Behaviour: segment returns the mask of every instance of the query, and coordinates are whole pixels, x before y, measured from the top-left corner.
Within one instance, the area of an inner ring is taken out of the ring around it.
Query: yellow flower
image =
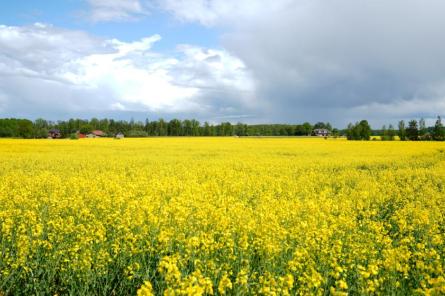
[[[137,292],[137,296],[154,296],[152,286],[150,282],[148,281],[144,281],[144,284],[139,288]]]
[[[352,288],[356,294],[445,294],[444,227],[445,142],[354,142],[341,140],[279,138],[222,138],[153,138],[116,141],[110,139],[70,141],[22,140],[0,139],[0,287],[6,286],[9,294],[61,293],[68,290],[73,294],[85,293],[81,287],[91,287],[90,294],[114,294],[118,276],[120,291],[135,291],[143,277],[151,278],[138,289],[138,295],[203,295],[224,294],[257,295],[346,295]],[[57,287],[35,277],[42,268],[59,279]],[[71,122],[69,128],[75,128],[77,122]]]
[[[226,290],[228,290],[232,289],[232,283],[230,279],[229,278],[225,272],[224,274],[220,280],[219,283],[218,287],[218,291],[221,295],[225,295],[226,294]]]

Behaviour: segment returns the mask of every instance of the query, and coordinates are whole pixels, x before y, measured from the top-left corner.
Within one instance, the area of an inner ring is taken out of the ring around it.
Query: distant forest
[[[345,136],[350,140],[369,140],[374,136],[380,136],[380,140],[393,140],[397,137],[401,140],[445,140],[445,129],[438,115],[435,125],[427,128],[423,119],[409,121],[406,125],[403,120],[398,123],[397,129],[390,125],[373,130],[366,120],[351,124],[345,129],[333,128],[330,123],[318,122],[314,124],[307,122],[300,124],[256,124],[250,125],[242,123],[233,124],[229,122],[223,122],[219,124],[201,123],[195,119],[187,120],[172,119],[168,121],[161,119],[153,121],[146,119],[145,121],[102,119],[93,118],[89,120],[79,119],[72,119],[54,122],[43,119],[32,120],[10,118],[0,119],[0,137],[15,138],[47,138],[50,132],[57,130],[62,138],[75,138],[79,133],[87,134],[95,130],[100,130],[110,137],[113,137],[120,132],[126,137],[182,136],[307,136],[316,135],[315,131],[328,131],[329,136],[334,137]]]
[[[145,122],[132,120],[130,121],[107,119],[98,119],[94,118],[90,120],[76,119],[70,119],[66,121],[61,121],[53,122],[42,119],[32,121],[25,119],[18,119],[12,118],[8,119],[0,119],[0,137],[35,138],[47,138],[50,130],[59,130],[63,138],[68,138],[76,133],[88,134],[94,130],[101,130],[111,137],[118,133],[122,133],[127,137],[173,136],[287,136],[310,136],[314,129],[326,129],[332,134],[339,135],[339,130],[332,128],[331,124],[320,122],[313,125],[309,123],[297,124],[267,124],[249,125],[241,123],[233,124],[229,122],[223,122],[219,124],[211,124],[207,122],[201,123],[195,119],[187,120],[172,119],[168,121],[161,119],[153,121],[145,120]]]

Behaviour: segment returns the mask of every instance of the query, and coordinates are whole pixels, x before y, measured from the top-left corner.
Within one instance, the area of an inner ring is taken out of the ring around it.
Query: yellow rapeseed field
[[[0,140],[0,295],[319,295],[406,295],[410,294],[445,295],[445,143],[431,142],[356,142],[341,140],[305,139],[209,138],[151,138],[147,139],[19,140]]]

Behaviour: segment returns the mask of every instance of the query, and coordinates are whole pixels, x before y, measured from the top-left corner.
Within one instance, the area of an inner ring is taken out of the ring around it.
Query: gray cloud
[[[152,51],[151,44],[160,40],[159,35],[132,42],[100,39],[85,33],[38,24],[27,27],[0,27],[0,114],[26,114],[25,110],[32,110],[33,114],[92,114],[100,112],[104,114],[140,114],[144,112],[165,117],[182,117],[190,116],[217,121],[222,118],[240,118],[247,122],[294,122],[328,120],[341,128],[351,121],[367,118],[375,125],[393,123],[397,120],[423,116],[429,118],[445,113],[445,58],[445,40],[443,36],[445,3],[440,0],[372,0],[367,1],[345,0],[274,0],[175,0],[131,1],[91,0],[92,14],[96,13],[96,21],[124,20],[147,15],[147,7],[165,10],[181,22],[196,22],[225,32],[221,37],[222,49],[208,49],[190,45],[179,46],[173,55],[168,56]]]
[[[416,0],[366,1],[344,0],[326,1],[322,0],[272,1],[246,1],[216,0],[204,1],[196,0],[182,1],[168,0],[164,7],[182,21],[193,21],[209,26],[225,27],[226,33],[222,38],[223,45],[231,54],[240,58],[251,72],[255,80],[259,111],[263,111],[261,121],[304,121],[330,120],[341,126],[364,117],[369,118],[376,124],[413,116],[433,117],[438,113],[445,113],[445,109],[437,109],[444,102],[445,64],[445,38],[443,37],[445,2],[437,0]],[[413,112],[412,105],[421,106],[422,112]],[[391,108],[398,108],[393,112],[387,112]]]

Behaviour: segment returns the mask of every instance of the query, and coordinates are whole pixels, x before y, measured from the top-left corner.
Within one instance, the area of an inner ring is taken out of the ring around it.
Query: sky
[[[217,123],[223,121],[253,123],[294,123],[328,121],[340,128],[362,119],[368,119],[373,127],[397,123],[401,119],[423,118],[432,125],[437,115],[445,115],[445,17],[445,1],[440,0],[130,0],[0,0],[0,117],[45,118],[52,120],[74,118],[108,117],[128,120],[190,118]]]

